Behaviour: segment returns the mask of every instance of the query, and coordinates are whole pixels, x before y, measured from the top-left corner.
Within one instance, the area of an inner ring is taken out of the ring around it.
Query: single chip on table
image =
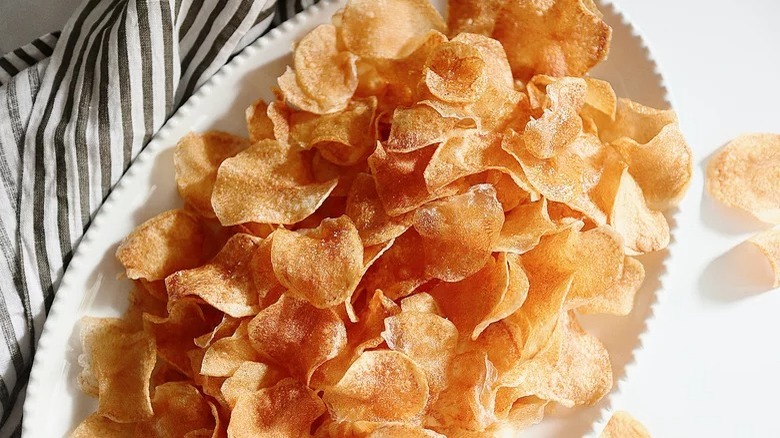
[[[780,224],[780,135],[772,134],[748,134],[739,137],[731,142],[711,159],[707,169],[707,189],[714,198],[726,205],[744,210],[765,223]]]
[[[774,279],[771,287],[780,287],[780,230],[776,229],[770,229],[762,232],[750,238],[749,242],[756,246],[766,257],[774,273]]]
[[[125,268],[127,277],[131,279],[142,279],[150,281],[160,280],[172,273],[179,270],[195,267],[201,262],[205,233],[204,226],[194,214],[180,209],[164,212],[148,220],[140,225],[123,240],[116,252],[116,257]]]
[[[612,416],[605,427],[600,434],[600,438],[650,438],[651,436],[647,428],[627,412],[621,411],[616,411]]]

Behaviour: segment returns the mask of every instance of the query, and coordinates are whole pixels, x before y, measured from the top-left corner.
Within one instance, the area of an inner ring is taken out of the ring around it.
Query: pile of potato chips
[[[609,83],[582,75],[606,56],[611,32],[591,0],[452,1],[448,24],[426,0],[351,0],[332,20],[309,33],[295,47],[292,65],[279,79],[276,102],[258,102],[247,110],[248,140],[218,131],[182,137],[175,151],[176,180],[186,208],[165,212],[140,225],[119,247],[117,256],[136,285],[127,314],[121,319],[84,319],[81,388],[99,398],[99,410],[80,425],[72,436],[319,436],[393,437],[490,436],[536,423],[557,406],[593,405],[611,390],[613,378],[608,354],[601,342],[578,325],[577,314],[628,314],[645,275],[635,256],[663,249],[670,242],[669,226],[661,211],[674,206],[684,194],[691,175],[691,156],[673,113],[617,98]]]

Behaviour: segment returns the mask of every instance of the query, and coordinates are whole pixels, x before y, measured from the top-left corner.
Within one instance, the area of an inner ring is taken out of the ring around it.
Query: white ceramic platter
[[[96,408],[97,402],[79,391],[76,378],[80,370],[77,360],[80,351],[78,322],[82,316],[119,316],[125,311],[131,281],[117,279],[122,270],[114,255],[118,243],[137,225],[160,212],[181,205],[174,181],[173,150],[177,140],[188,132],[219,129],[245,136],[244,109],[258,98],[273,99],[270,89],[289,62],[292,44],[319,24],[329,21],[332,14],[342,6],[343,1],[330,1],[311,8],[252,44],[225,66],[188,101],[167,123],[135,161],[97,214],[76,252],[61,284],[40,340],[24,406],[24,436],[28,438],[68,436],[69,432]],[[614,31],[609,59],[592,72],[593,76],[609,80],[619,95],[656,107],[669,107],[667,93],[655,64],[637,33],[611,4],[602,4],[601,9]],[[635,311],[628,317],[587,318],[583,323],[600,337],[610,351],[617,388],[634,353],[660,288],[664,262],[669,264],[669,251],[643,259],[647,270],[647,282],[638,295]],[[612,394],[596,406],[564,413],[522,433],[523,436],[541,436],[574,437],[590,433],[609,403]]]

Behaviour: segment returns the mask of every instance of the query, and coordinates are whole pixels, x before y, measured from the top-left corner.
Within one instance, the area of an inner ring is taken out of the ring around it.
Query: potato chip
[[[453,356],[458,343],[458,330],[452,322],[433,313],[406,311],[394,316],[389,317],[384,320],[385,329],[381,335],[391,350],[402,352],[414,361],[424,372],[431,392],[435,394],[444,389],[446,382],[446,370],[450,360]]]
[[[350,367],[338,383],[324,392],[323,399],[335,419],[350,421],[366,420],[371,421],[412,421],[420,416],[427,404],[429,389],[424,372],[407,356],[400,352],[383,350],[364,352]]]
[[[77,359],[83,368],[79,377],[79,385],[86,393],[99,395],[97,414],[120,423],[125,423],[141,421],[153,415],[148,383],[155,365],[156,357],[154,340],[142,331],[130,331],[119,319],[83,317],[81,321],[81,342],[84,353]]]
[[[766,257],[769,262],[774,274],[774,280],[772,284],[774,288],[780,287],[780,230],[776,229],[770,229],[757,234],[750,238],[749,242],[756,246]]]
[[[670,241],[670,232],[668,223],[663,215],[659,212],[651,210],[647,205],[641,189],[626,169],[622,175],[609,219],[612,226],[622,236],[627,255],[637,255],[660,250],[666,248]]]
[[[332,309],[318,309],[307,302],[285,294],[275,303],[260,312],[249,324],[249,337],[255,349],[262,354],[288,370],[292,376],[308,382],[315,369],[326,361],[336,356],[346,345],[347,340],[344,323]]]
[[[180,195],[184,201],[202,216],[211,218],[215,216],[211,203],[211,199],[218,168],[224,160],[247,148],[251,144],[246,139],[219,131],[212,131],[202,134],[191,133],[179,140],[176,146],[174,154],[174,162],[177,187]]]
[[[268,115],[269,106],[264,100],[260,99],[250,106],[245,111],[245,116],[250,143],[254,143],[268,139],[274,139],[274,123]]]
[[[587,85],[587,90],[585,98],[585,106],[582,113],[594,117],[606,116],[609,120],[615,119],[617,108],[617,98],[614,90],[609,82],[589,77],[584,78]]]
[[[403,424],[389,424],[379,427],[366,436],[369,438],[443,438],[444,436],[433,431],[426,429]]]
[[[506,2],[505,0],[459,0],[457,1],[449,1],[447,19],[450,31],[454,35],[466,32],[476,33],[486,35],[491,35],[495,27],[496,21]]]
[[[515,77],[525,81],[535,74],[546,74],[554,76],[582,76],[595,65],[607,57],[612,30],[601,18],[600,12],[594,8],[588,7],[588,3],[577,0],[560,0],[550,3],[505,1],[503,9],[497,14],[492,36],[504,45]]]
[[[405,312],[418,312],[431,313],[436,315],[443,316],[443,314],[435,299],[429,294],[424,292],[420,292],[402,299],[400,303],[401,310]]]
[[[623,411],[615,411],[612,416],[599,436],[601,438],[650,438],[651,436],[646,427],[628,413]]]
[[[598,339],[587,333],[580,327],[573,315],[563,313],[548,345],[536,356],[522,363],[503,378],[503,385],[521,388],[523,397],[533,395],[545,400],[553,401],[568,407],[579,405],[592,405],[608,393],[612,386],[612,372],[608,352]]]
[[[355,178],[346,201],[346,215],[353,220],[364,246],[378,245],[399,236],[411,226],[411,220],[409,216],[390,217],[386,212],[377,192],[374,179],[371,175],[361,173]]]
[[[514,88],[514,80],[504,47],[497,41],[484,35],[477,33],[469,33],[463,32],[453,37],[452,42],[465,44],[469,46],[477,49],[478,55],[485,62],[485,66],[487,70],[487,80],[499,87]]]
[[[272,124],[273,137],[269,139],[274,139],[283,144],[288,144],[290,135],[290,124],[289,119],[292,111],[282,102],[276,101],[269,104],[266,113]],[[257,140],[252,143],[256,143],[263,140]]]
[[[170,382],[156,387],[152,401],[154,412],[154,416],[139,426],[136,432],[136,436],[153,436],[163,438],[171,438],[201,436],[211,437],[216,426],[215,416],[207,399],[199,392],[197,388],[186,382]]]
[[[432,29],[442,32],[446,31],[444,20],[427,0],[384,0],[380,2],[369,0],[350,0],[343,11],[341,18],[340,37],[349,51],[363,58],[398,58],[403,56],[414,38]]]
[[[70,435],[70,438],[92,438],[96,437],[113,438],[136,438],[136,423],[119,423],[96,413],[94,413],[82,421]]]
[[[272,140],[265,140],[255,144],[231,158],[226,159],[218,170],[212,201],[215,212],[223,226],[251,222],[289,224],[297,222],[314,212],[324,201],[337,184],[337,179],[316,183],[310,173],[309,164],[299,151]],[[248,198],[245,193],[253,193]]]
[[[543,236],[556,230],[557,226],[551,219],[547,210],[547,201],[543,198],[542,200],[518,206],[507,213],[497,242],[492,251],[507,252],[517,254],[522,254],[530,250],[537,245]]]
[[[629,138],[640,144],[646,144],[659,135],[664,128],[670,125],[676,125],[678,120],[674,111],[657,109],[646,106],[626,98],[618,98],[614,122],[601,127],[599,134],[601,139],[606,143],[610,143],[621,138]]]
[[[385,147],[388,152],[412,152],[427,146],[444,141],[459,122],[457,119],[443,117],[428,105],[417,105],[410,108],[398,108],[394,111],[390,133]]]
[[[127,277],[133,279],[144,279],[150,281],[160,280],[172,273],[179,270],[195,267],[201,262],[201,250],[203,246],[205,235],[204,227],[195,215],[184,210],[169,210],[150,219],[139,226],[122,241],[116,252],[116,257],[125,268]]]
[[[221,393],[221,388],[227,378],[223,377],[204,376],[198,372],[202,367],[203,359],[205,355],[205,350],[199,348],[188,351],[187,355],[190,360],[190,366],[192,373],[191,382],[198,386],[203,393],[217,401],[222,408],[229,406]]]
[[[351,166],[365,159],[373,150],[376,144],[376,136],[372,128],[377,104],[376,98],[371,97],[364,99],[351,101],[344,110],[326,115],[318,115],[302,112],[292,113],[290,117],[290,142],[297,147],[304,149],[317,148],[325,159],[340,166]]]
[[[496,421],[494,410],[495,396],[496,370],[484,354],[477,352],[467,352],[454,358],[450,367],[447,378],[447,388],[440,393],[439,397],[432,405],[425,422],[425,426],[437,430],[449,428],[460,428],[470,430],[483,430]]]
[[[512,123],[523,125],[524,121],[517,120],[523,118],[528,114],[525,95],[511,88],[507,88],[488,81],[486,88],[479,99],[471,103],[459,104],[442,101],[434,98],[430,98],[420,101],[419,104],[430,106],[443,117],[454,118],[461,120],[470,119],[478,130],[497,132],[500,131]]]
[[[369,290],[381,289],[389,298],[394,300],[409,295],[418,287],[430,279],[425,271],[425,254],[420,249],[423,245],[421,236],[413,229],[409,229],[395,240],[392,246],[378,258],[365,274],[362,279],[362,284]]]
[[[206,350],[200,370],[200,374],[207,376],[222,377],[230,377],[244,363],[248,361],[259,361],[258,353],[251,345],[249,341],[248,326],[248,320],[244,320],[238,327],[232,336],[220,339],[216,341]]]
[[[256,437],[260,436],[287,437],[309,436],[312,423],[321,415],[326,412],[326,408],[318,396],[311,390],[304,385],[292,379],[284,379],[272,387],[261,389],[253,393],[241,396],[238,400],[233,410],[227,430],[228,436],[232,438]]]
[[[239,233],[232,236],[216,256],[208,263],[197,268],[179,271],[166,278],[166,285],[169,291],[170,299],[174,301],[189,296],[197,296],[213,307],[229,315],[237,318],[256,314],[260,308],[260,297],[253,281],[252,272],[253,253],[261,243],[262,239],[246,234]]]
[[[427,87],[433,96],[445,102],[458,103],[476,102],[486,90],[488,79],[488,73],[485,61],[476,47],[463,43],[452,41],[443,43],[429,56],[424,73],[424,80]]]
[[[182,299],[171,304],[168,317],[159,317],[148,314],[144,316],[144,331],[156,341],[157,355],[183,374],[192,377],[192,371],[190,365],[190,360],[187,355],[188,351],[196,347],[194,339],[211,331],[213,326],[199,305],[191,299]]]
[[[263,308],[275,302],[285,290],[274,273],[272,259],[272,246],[273,238],[270,236],[260,242],[255,249],[250,262],[250,273],[254,288],[259,298],[260,307]]]
[[[489,185],[476,185],[463,194],[454,196],[430,203],[416,211],[414,219],[414,227],[421,237],[426,266],[426,274],[430,277],[452,282],[461,280],[477,272],[490,257],[491,249],[497,242],[504,219],[503,210],[495,195],[495,189]]]
[[[128,297],[129,304],[126,313],[122,318],[129,328],[137,331],[143,329],[143,314],[149,314],[160,317],[164,317],[168,314],[166,302],[168,300],[163,301],[149,293],[147,288],[143,287],[140,282],[136,282]]]
[[[225,380],[221,387],[221,391],[229,407],[233,409],[240,398],[245,395],[250,395],[263,388],[268,388],[273,386],[286,377],[286,373],[279,368],[265,363],[247,361],[240,364],[233,374]]]
[[[351,220],[345,216],[335,219],[324,219],[318,228],[298,231],[277,230],[274,234],[271,252],[274,271],[280,282],[288,288],[290,294],[305,299],[317,308],[326,308],[342,302],[352,293],[360,279],[363,267],[363,245],[357,230]]]
[[[547,85],[547,92],[548,102],[541,118],[529,120],[523,132],[523,141],[527,151],[537,158],[546,159],[553,157],[566,148],[582,131],[582,121],[578,113],[585,103],[587,88],[585,80],[578,78],[563,78]]]
[[[637,259],[630,257],[626,257],[623,264],[623,271],[619,279],[609,288],[599,295],[594,296],[589,299],[587,303],[577,308],[578,312],[586,314],[610,314],[623,316],[629,314],[633,308],[634,303],[634,299],[644,280],[645,276],[644,266]]]
[[[749,134],[736,138],[710,160],[707,171],[707,189],[713,197],[726,205],[742,209],[764,222],[776,224],[780,223],[780,135],[770,134]]]
[[[223,315],[222,320],[214,327],[212,331],[196,338],[194,341],[195,345],[203,349],[207,348],[218,340],[231,336],[236,330],[243,320],[236,318],[234,318],[228,315]]]

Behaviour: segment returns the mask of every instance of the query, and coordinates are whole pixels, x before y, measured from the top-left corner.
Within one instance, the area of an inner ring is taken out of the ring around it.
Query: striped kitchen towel
[[[140,151],[176,109],[237,52],[268,30],[317,0],[274,1],[267,0],[85,0],[62,31],[45,36],[0,58],[0,335],[0,407],[3,416],[0,437],[19,436],[24,392],[38,339],[64,270],[97,209]]]

